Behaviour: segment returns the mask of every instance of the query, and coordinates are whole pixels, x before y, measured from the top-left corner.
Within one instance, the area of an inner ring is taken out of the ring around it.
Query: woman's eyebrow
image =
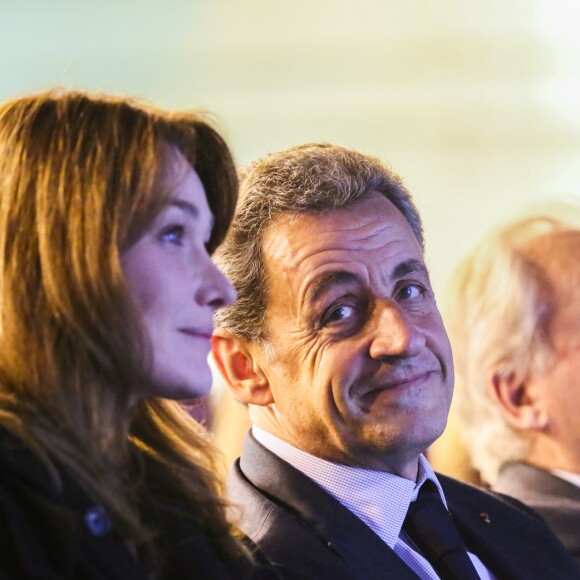
[[[184,212],[194,219],[194,220],[199,221],[200,217],[200,212],[197,206],[188,201],[179,198],[175,198],[170,200],[168,206],[176,207]],[[209,219],[209,231],[208,238],[215,225],[215,216],[210,212]]]
[[[180,199],[172,199],[167,205],[176,207],[180,209],[194,218],[198,220],[200,212],[198,208],[193,204],[187,201]]]

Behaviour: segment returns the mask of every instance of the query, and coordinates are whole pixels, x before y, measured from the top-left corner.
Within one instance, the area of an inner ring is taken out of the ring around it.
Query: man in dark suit
[[[273,154],[251,166],[243,179],[241,202],[235,222],[217,261],[239,291],[237,303],[220,311],[212,345],[217,367],[239,400],[249,405],[253,426],[232,476],[231,497],[245,508],[242,526],[271,559],[311,578],[353,579],[416,578],[579,578],[580,571],[544,523],[520,505],[435,474],[422,453],[445,428],[453,387],[453,366],[450,346],[435,301],[423,255],[423,235],[420,217],[401,181],[378,160],[340,147],[312,144]]]
[[[577,417],[580,406],[580,204],[570,204],[545,206],[544,213],[520,219],[492,232],[471,252],[454,276],[448,321],[456,359],[459,420],[462,424],[474,465],[493,488],[518,498],[541,514],[580,564],[580,422]]]

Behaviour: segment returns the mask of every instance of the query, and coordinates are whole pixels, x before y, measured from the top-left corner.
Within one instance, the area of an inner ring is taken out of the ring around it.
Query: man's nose
[[[412,357],[418,355],[425,346],[425,338],[420,329],[408,314],[404,312],[396,302],[389,300],[380,303],[377,308],[373,338],[370,347],[370,357],[377,359],[392,357]]]

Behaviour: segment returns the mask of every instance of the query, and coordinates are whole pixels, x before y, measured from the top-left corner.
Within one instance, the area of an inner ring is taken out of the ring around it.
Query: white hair
[[[537,264],[527,258],[526,247],[535,239],[560,230],[578,229],[580,225],[580,204],[560,204],[545,208],[542,214],[517,220],[492,232],[467,256],[453,275],[447,296],[446,323],[453,347],[456,371],[456,392],[458,417],[474,466],[488,483],[493,484],[502,465],[507,461],[522,459],[526,454],[529,444],[526,434],[515,430],[507,422],[492,392],[492,376],[511,377],[522,381],[531,373],[543,372],[549,369],[553,358],[549,337],[546,332],[546,321],[550,304],[550,297]]]

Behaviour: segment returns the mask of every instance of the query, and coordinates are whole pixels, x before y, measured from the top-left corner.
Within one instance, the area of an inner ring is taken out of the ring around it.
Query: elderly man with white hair
[[[492,232],[467,258],[454,275],[447,324],[455,355],[458,414],[474,465],[494,490],[517,497],[543,516],[576,560],[580,561],[580,231],[572,217],[580,210],[572,204],[565,220],[538,214]]]

